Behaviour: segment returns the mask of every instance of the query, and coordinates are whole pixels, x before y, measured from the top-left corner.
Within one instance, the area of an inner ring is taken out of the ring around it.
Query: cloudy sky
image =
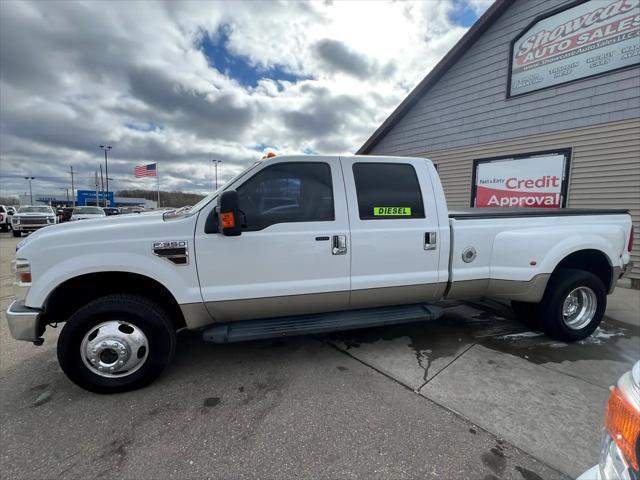
[[[23,194],[28,188],[24,175],[35,176],[34,193],[61,193],[70,184],[69,165],[75,167],[77,188],[91,188],[93,174],[103,158],[98,146],[106,142],[113,146],[108,162],[112,188],[154,188],[154,179],[133,179],[133,166],[158,161],[162,188],[206,193],[211,188],[210,163],[212,158],[223,160],[219,172],[221,183],[269,150],[285,153],[349,154],[354,152],[486,9],[492,0],[430,0],[416,3],[375,1],[293,3],[256,1],[197,2],[1,1],[0,6],[0,195]]]

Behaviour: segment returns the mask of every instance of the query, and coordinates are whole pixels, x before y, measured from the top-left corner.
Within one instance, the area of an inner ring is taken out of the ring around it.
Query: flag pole
[[[159,175],[158,162],[156,162],[156,167],[157,187],[157,208],[160,208],[160,186]]]

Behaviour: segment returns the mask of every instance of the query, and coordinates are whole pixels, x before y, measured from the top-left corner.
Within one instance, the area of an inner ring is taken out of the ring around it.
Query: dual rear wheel
[[[565,268],[554,273],[549,281],[544,295],[540,303],[512,302],[512,307],[516,316],[531,328],[540,330],[549,336],[556,339],[570,342],[584,339],[593,333],[600,323],[606,310],[606,288],[600,279],[590,272],[577,269]]]

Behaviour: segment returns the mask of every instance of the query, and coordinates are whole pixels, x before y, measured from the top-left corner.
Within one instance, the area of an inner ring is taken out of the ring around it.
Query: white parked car
[[[633,232],[627,209],[478,209],[450,212],[433,162],[419,158],[360,156],[295,156],[265,158],[189,209],[153,214],[115,216],[104,222],[71,222],[37,233],[24,241],[16,252],[16,301],[8,308],[7,317],[13,338],[41,343],[47,324],[66,322],[58,340],[58,360],[65,374],[80,386],[99,393],[129,390],[151,383],[162,372],[172,357],[178,328],[201,330],[206,341],[227,342],[359,328],[437,318],[443,313],[434,301],[487,296],[511,300],[518,315],[553,337],[569,342],[589,337],[603,318],[607,297],[630,264]]]
[[[11,212],[11,207],[0,205],[0,231],[5,232],[10,229],[11,221],[11,215],[16,212]]]
[[[28,233],[56,223],[57,223],[57,217],[51,206],[21,206],[15,214],[11,216],[11,227],[13,232],[13,236],[20,237],[24,231]]]
[[[94,206],[80,206],[74,208],[70,221],[93,219],[99,218],[106,217],[106,214],[103,208]]]

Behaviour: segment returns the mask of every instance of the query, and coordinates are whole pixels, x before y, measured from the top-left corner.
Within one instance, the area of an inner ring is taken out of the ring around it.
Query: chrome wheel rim
[[[91,372],[103,377],[112,378],[121,378],[132,374],[140,368],[146,361],[149,349],[147,338],[141,329],[128,322],[114,320],[101,323],[91,328],[81,341],[80,354],[85,365]]]
[[[574,330],[578,330],[583,328],[590,323],[594,317],[597,307],[597,298],[595,292],[590,288],[582,286],[571,291],[564,300],[562,308],[562,314],[565,325]]]

